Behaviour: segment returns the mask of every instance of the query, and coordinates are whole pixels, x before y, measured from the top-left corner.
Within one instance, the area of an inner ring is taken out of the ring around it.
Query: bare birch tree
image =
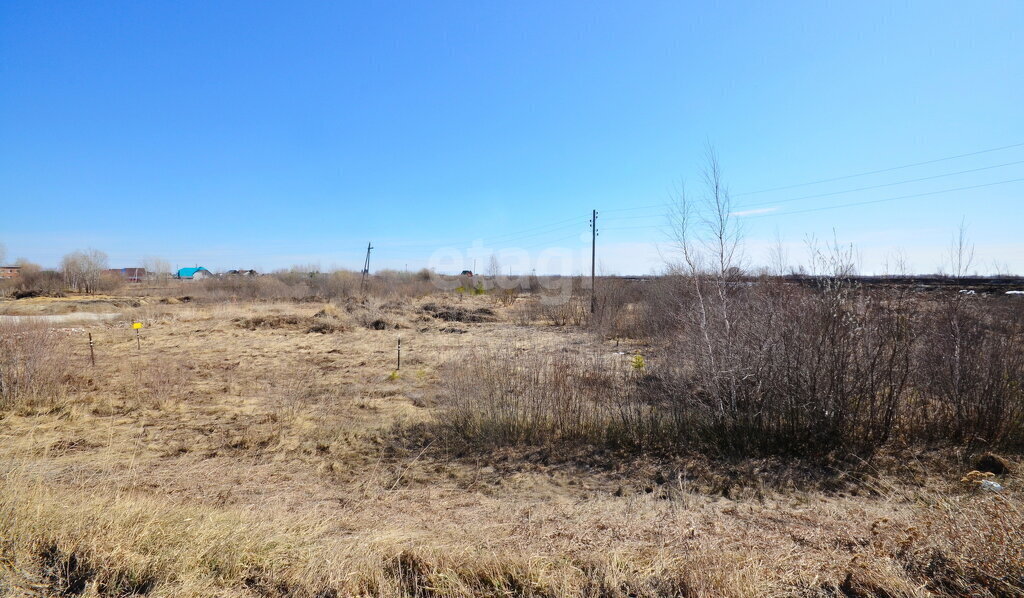
[[[148,256],[143,259],[143,268],[145,269],[148,276],[160,279],[169,278],[171,271],[171,265],[168,261],[158,257]]]
[[[685,324],[699,328],[703,346],[696,359],[700,376],[705,387],[711,389],[717,403],[715,407],[720,416],[736,410],[737,363],[733,349],[734,333],[730,301],[730,286],[740,274],[740,252],[741,230],[732,209],[732,202],[714,149],[709,146],[705,153],[705,163],[702,173],[702,193],[694,199],[681,188],[669,214],[671,231],[682,259],[679,269],[691,285],[696,305],[680,313],[696,313],[696,321]]]
[[[77,292],[94,293],[100,285],[102,275],[108,264],[107,255],[102,251],[91,249],[90,250],[73,252],[64,256],[61,263],[61,270],[68,288]]]

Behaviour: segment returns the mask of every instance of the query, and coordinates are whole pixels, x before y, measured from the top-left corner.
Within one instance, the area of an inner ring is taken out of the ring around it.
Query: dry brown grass
[[[73,383],[61,410],[3,410],[0,418],[0,595],[301,596],[897,596],[1019,596],[1024,573],[1020,487],[1015,473],[996,477],[1006,490],[993,495],[959,483],[969,466],[948,458],[906,473],[896,464],[836,489],[756,483],[773,472],[750,464],[738,478],[730,464],[707,460],[699,473],[679,464],[620,461],[620,467],[510,452],[477,453],[457,458],[441,438],[424,441],[413,432],[443,416],[448,386],[474,382],[452,377],[451,368],[476,356],[503,352],[556,362],[569,352],[628,363],[629,351],[543,317],[517,325],[513,314],[525,297],[506,307],[486,297],[437,297],[341,303],[161,303],[156,297],[125,309],[126,318],[144,322],[141,352],[126,323],[97,323],[61,331]],[[306,326],[244,327],[238,322],[254,318],[340,321],[335,333],[311,334]],[[491,309],[486,321],[449,321],[435,313],[471,314]],[[90,368],[85,333],[93,332],[98,366]],[[394,376],[397,336],[402,335],[402,370]],[[365,326],[383,316],[400,328]]]
[[[39,409],[48,410],[60,409],[66,399],[71,381],[71,371],[68,352],[63,333],[44,324],[0,322],[0,411],[29,412]]]

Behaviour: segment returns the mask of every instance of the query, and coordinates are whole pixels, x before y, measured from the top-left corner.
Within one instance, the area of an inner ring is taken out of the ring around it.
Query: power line
[[[551,233],[576,227],[582,223],[582,219],[580,222],[575,222],[571,224],[529,235],[520,236],[512,239],[508,239],[496,242],[500,244],[505,244],[523,239],[535,237]]]
[[[737,205],[738,209],[786,203],[851,194],[860,191],[942,178],[997,168],[1002,168],[1024,164],[1024,160],[1017,161],[932,175],[846,189],[824,194],[815,194],[807,196],[747,204]],[[991,152],[1011,147],[1024,146],[1024,142],[988,150],[925,162],[921,162],[910,165],[900,166],[859,174],[855,174],[817,181],[822,182],[841,180],[869,174],[873,174],[928,164]],[[627,208],[615,208],[604,211],[615,213],[659,208],[666,209],[670,208],[671,204],[664,203],[642,206],[635,206]],[[803,186],[816,183],[801,183],[742,194],[732,194],[732,197],[748,196],[773,190]],[[615,219],[630,219],[655,217],[653,215],[639,215],[635,216],[616,216]]]
[[[731,194],[735,197],[764,193],[842,180],[887,172],[967,157],[1024,146],[1024,142],[961,154],[891,167],[812,181],[740,193]]]
[[[930,164],[1020,147],[1024,147],[1024,142],[961,154],[863,172],[776,187],[739,193],[731,193],[732,198],[789,189],[865,176]],[[612,213],[670,207],[669,203],[663,203],[608,209],[604,211],[607,213]],[[1011,162],[1005,164],[941,175],[938,176],[949,176],[1020,163],[1022,162]],[[939,177],[922,177],[924,178],[910,180],[905,182],[914,182]],[[903,183],[890,183],[882,186],[899,184]],[[873,187],[866,187],[856,190],[863,190]],[[790,199],[779,201],[791,201]],[[757,204],[747,204],[752,206]],[[816,196],[807,196],[807,198]]]
[[[929,176],[882,184],[873,185],[822,194],[816,194],[770,201],[746,204],[736,207],[743,208],[754,207],[781,203],[785,203],[807,199],[821,198],[856,192],[924,181],[993,169],[1020,164],[1024,163],[1024,159],[995,165]]]
[[[540,226],[490,237],[479,236],[478,239],[491,243],[502,244],[522,239],[531,238],[541,235],[556,232],[586,223],[586,218],[575,217],[557,221]],[[436,247],[469,244],[475,240],[464,239],[459,241],[413,244],[396,244],[391,247],[415,248],[426,247]]]
[[[639,226],[617,227],[607,228],[602,230],[611,232],[611,231],[634,230],[659,229],[663,228],[665,225],[647,225]]]
[[[1024,177],[1021,178],[1011,179],[989,183],[960,187],[923,193],[905,195],[879,199],[828,206],[789,211],[787,212],[769,213],[752,216],[748,216],[745,218],[758,218],[789,215],[820,211],[886,202],[904,199],[923,197],[947,193],[974,189],[1024,181]]]
[[[905,199],[917,198],[994,186],[1024,181],[1024,177],[986,183],[920,193],[910,194],[871,200],[834,205],[779,212],[775,212],[742,217],[746,219],[774,217],[821,211],[887,202]],[[614,227],[603,229],[607,231],[639,230],[660,229],[665,225],[642,225],[640,226]]]
[[[662,202],[663,203],[638,206],[623,208],[606,209],[605,212],[611,212],[615,213],[628,211],[632,211],[656,208],[667,208],[671,206],[671,204]]]
[[[558,238],[559,239],[548,240],[538,243],[530,245],[525,246],[519,249],[528,250],[543,246],[550,246],[561,241],[572,239],[576,239],[579,240],[580,235],[577,233],[573,233],[573,234]]]
[[[504,233],[490,237],[481,237],[492,242],[503,238],[512,237],[517,237],[522,234],[526,233],[530,233],[555,226],[563,223],[578,224],[584,222],[585,218],[575,217],[569,218],[549,223],[540,226],[513,232]],[[558,228],[566,228],[563,226],[551,230],[558,230]]]
[[[612,217],[615,221],[624,220],[647,219],[652,218],[664,217],[665,213],[655,213],[653,214],[649,214],[629,216],[614,216]]]

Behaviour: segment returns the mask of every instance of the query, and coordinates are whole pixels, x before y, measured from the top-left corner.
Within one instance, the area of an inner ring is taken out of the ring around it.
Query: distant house
[[[460,275],[461,276],[470,276],[470,277],[474,276],[473,272],[470,270],[463,270]]]
[[[212,277],[212,273],[203,267],[194,267],[192,268],[182,268],[177,271],[175,278],[186,280],[199,280]]]
[[[139,282],[143,282],[147,276],[147,272],[145,268],[121,268],[119,269],[110,269],[106,270],[106,274],[113,276],[117,276],[128,282],[138,283]]]
[[[0,279],[10,279],[17,278],[20,274],[21,266],[0,266]]]
[[[231,276],[258,276],[257,270],[230,270],[226,272],[226,275]]]

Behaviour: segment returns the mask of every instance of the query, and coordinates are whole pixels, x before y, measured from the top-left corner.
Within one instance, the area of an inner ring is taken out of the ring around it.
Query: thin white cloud
[[[779,209],[778,207],[772,207],[768,208],[764,208],[747,210],[731,212],[731,216],[744,216],[767,213],[773,212]]]

